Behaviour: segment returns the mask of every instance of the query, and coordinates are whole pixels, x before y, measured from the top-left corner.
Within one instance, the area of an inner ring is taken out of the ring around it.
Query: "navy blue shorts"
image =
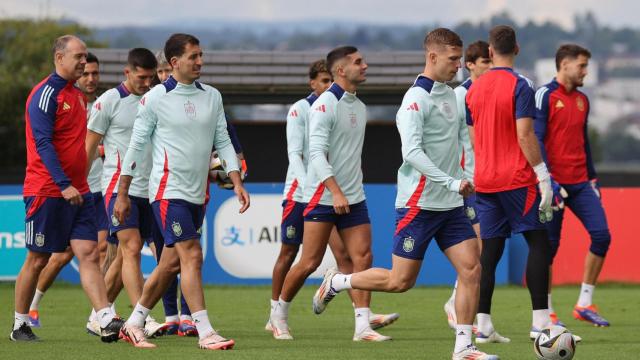
[[[195,204],[179,199],[165,199],[152,202],[152,207],[155,218],[164,240],[165,246],[169,247],[173,247],[176,242],[196,239],[200,239],[201,235],[201,228],[204,220],[205,212],[205,205],[201,204]]]
[[[105,231],[109,229],[109,216],[108,218],[106,207],[103,200],[103,196],[101,192],[95,192],[97,193],[92,193],[94,204],[95,211],[96,215],[96,225],[98,231]]]
[[[609,233],[609,230],[605,212],[600,199],[594,191],[589,181],[570,185],[560,184],[567,192],[568,196],[564,201],[565,205],[575,214],[582,223],[586,230],[591,234],[601,232]],[[553,248],[557,249],[560,239],[564,213],[564,209],[554,212],[553,220],[546,225],[549,232],[549,237]]]
[[[479,222],[478,212],[476,206],[476,195],[475,193],[470,196],[465,198],[463,198],[464,204],[464,209],[465,213],[471,222],[472,225],[478,224]]]
[[[129,195],[131,205],[129,215],[122,224],[117,220],[113,213],[113,209],[117,198],[117,194],[113,192],[108,205],[108,212],[110,219],[109,234],[108,241],[111,243],[117,244],[117,232],[121,230],[134,228],[139,230],[141,238],[146,241],[151,241],[152,237],[153,221],[153,213],[148,199]]]
[[[459,207],[444,211],[434,211],[417,208],[402,208],[396,209],[396,229],[393,241],[393,255],[415,260],[422,260],[426,252],[431,239],[435,239],[441,251],[469,239],[475,239],[476,235],[469,219],[465,213],[463,207]]]
[[[306,203],[297,202],[292,200],[284,200],[282,204],[283,208],[283,212],[281,224],[281,242],[284,244],[296,246],[302,244],[304,229],[304,218],[303,213],[307,205]]]
[[[481,238],[485,239],[499,237],[509,237],[513,233],[519,233],[527,231],[545,229],[545,225],[539,221],[539,209],[540,197],[536,184],[512,190],[493,193],[476,193],[476,209],[478,212],[481,234]]]
[[[83,196],[83,204],[79,206],[72,205],[63,198],[52,197],[30,196],[24,197],[26,215],[25,220],[25,243],[27,248],[32,251],[46,253],[64,252],[70,244],[70,240],[86,240],[97,241],[97,232],[94,202],[91,193],[87,193]]]
[[[336,214],[333,206],[324,205],[318,204],[312,207],[309,204],[304,211],[304,222],[327,222],[335,224],[337,230],[340,230],[364,224],[370,224],[370,222],[366,200],[352,205],[349,205],[350,213],[340,215]]]

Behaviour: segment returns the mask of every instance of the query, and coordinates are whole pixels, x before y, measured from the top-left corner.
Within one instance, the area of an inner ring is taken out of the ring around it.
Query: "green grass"
[[[13,284],[0,284],[0,329],[7,331],[0,341],[0,359],[181,359],[185,358],[256,359],[450,359],[454,334],[448,329],[442,306],[451,290],[443,287],[417,288],[403,294],[373,294],[372,309],[378,312],[400,312],[401,320],[380,332],[395,338],[389,343],[355,343],[351,341],[354,325],[352,309],[346,294],[338,296],[323,315],[317,316],[312,313],[310,300],[315,287],[304,287],[291,307],[290,322],[295,341],[276,341],[263,328],[268,317],[269,287],[206,287],[206,300],[213,325],[222,335],[236,339],[236,346],[233,351],[217,352],[198,350],[195,338],[165,337],[153,340],[158,346],[157,350],[137,350],[125,343],[105,344],[84,332],[85,323],[90,307],[80,287],[63,284],[54,284],[41,303],[41,320],[44,327],[35,331],[44,341],[37,343],[11,343],[7,337],[12,323],[13,301]],[[640,345],[637,338],[640,318],[640,286],[604,285],[597,288],[596,297],[604,315],[614,325],[609,328],[596,328],[572,319],[571,310],[578,292],[578,287],[560,287],[554,290],[555,309],[570,329],[584,338],[577,348],[576,359],[639,359]],[[528,333],[531,319],[528,294],[524,288],[510,286],[496,288],[493,310],[494,323],[502,334],[512,339],[511,344],[490,344],[480,347],[485,351],[498,354],[503,359],[535,359]],[[130,310],[121,294],[117,306],[118,312],[126,316]],[[152,313],[159,320],[163,319],[160,305]]]

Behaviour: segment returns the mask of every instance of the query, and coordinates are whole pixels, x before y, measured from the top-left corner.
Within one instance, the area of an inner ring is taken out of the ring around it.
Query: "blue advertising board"
[[[203,269],[203,281],[208,284],[270,284],[272,269],[280,248],[280,221],[283,184],[246,184],[251,196],[251,208],[243,214],[238,214],[239,204],[233,192],[211,186],[212,201],[208,204],[201,240],[204,258]],[[24,204],[22,200],[20,186],[0,186],[0,280],[12,280],[18,274],[26,253],[24,246]],[[396,186],[388,184],[372,184],[364,186],[372,225],[373,266],[391,268],[392,239],[395,228],[395,216],[394,207]],[[417,283],[419,285],[450,285],[455,281],[456,273],[436,244],[430,244]],[[519,235],[510,241],[496,272],[496,283],[522,283],[524,264],[526,260],[526,245]],[[74,283],[80,282],[75,258],[60,274],[59,279]],[[143,273],[149,275],[156,264],[149,247],[143,248],[142,264]],[[319,279],[326,268],[336,263],[328,249],[324,261],[310,279]]]

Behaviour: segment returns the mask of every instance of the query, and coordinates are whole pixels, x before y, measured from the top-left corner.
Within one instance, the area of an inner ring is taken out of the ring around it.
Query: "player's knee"
[[[601,230],[599,231],[590,231],[591,241],[590,252],[598,256],[604,257],[607,253],[610,245],[611,239],[610,232],[607,230]]]
[[[551,262],[552,264],[553,260],[557,254],[559,247],[559,242],[555,241],[550,241],[550,250]]]
[[[359,254],[360,255],[352,257],[354,271],[360,271],[371,267],[373,256],[370,250],[368,250],[363,253]]]
[[[36,272],[40,272],[45,268],[48,263],[50,256],[50,254],[40,253],[34,253],[30,252],[28,258],[27,256],[27,261],[30,265],[28,267],[32,270]]]
[[[461,281],[467,283],[476,284],[480,284],[481,272],[481,266],[479,262],[466,266],[459,272],[459,276]]]
[[[280,260],[288,263],[293,262],[293,261],[297,255],[299,248],[298,246],[282,246],[279,257],[280,257]]]
[[[316,259],[318,258],[314,258],[312,259],[308,259],[304,261],[300,260],[300,265],[306,276],[308,276],[312,273],[320,266],[322,259],[322,258]]]

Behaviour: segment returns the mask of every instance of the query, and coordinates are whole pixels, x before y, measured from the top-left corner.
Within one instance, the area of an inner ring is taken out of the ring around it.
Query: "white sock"
[[[454,353],[457,353],[465,349],[472,344],[472,325],[456,325],[456,338],[455,342]]]
[[[343,290],[349,289],[353,288],[351,286],[351,274],[345,275],[347,274],[336,274],[332,279],[330,286],[336,291],[339,292]]]
[[[109,305],[111,308],[114,314],[117,314],[116,310],[115,303],[109,303]]]
[[[145,323],[149,321],[155,321],[155,320],[149,313],[145,319]]]
[[[533,319],[532,320],[532,327],[536,329],[541,330],[546,327],[552,324],[551,323],[551,322],[548,309],[542,309],[540,310],[533,310],[532,315]]]
[[[193,322],[193,319],[191,315],[180,315],[179,317],[181,322],[184,321],[189,321]]]
[[[455,301],[455,298],[458,284],[458,280],[456,280],[454,286],[452,293],[448,301],[452,303],[456,302]]]
[[[274,309],[273,314],[272,314],[274,318],[279,319],[288,319],[289,308],[291,303],[292,302],[288,302],[284,301],[281,297],[279,300]]]
[[[270,315],[272,315],[278,303],[278,300],[276,300],[270,299]]]
[[[39,303],[45,293],[37,289],[36,290],[36,291],[29,310],[38,310]]]
[[[141,328],[144,328],[145,319],[151,310],[146,308],[139,303],[137,303],[134,308],[128,320],[127,319],[127,324]]]
[[[482,333],[483,335],[488,336],[494,332],[495,331],[490,314],[478,313],[477,316],[477,322],[478,332]]]
[[[115,316],[110,307],[106,307],[102,309],[97,311],[96,310],[96,315],[101,328],[105,328],[113,319]]]
[[[203,310],[192,313],[192,316],[194,320],[195,325],[198,331],[199,337],[201,339],[205,338],[211,334],[214,330],[210,322],[208,317],[207,310]]]
[[[549,292],[548,297],[548,309],[550,313],[554,313],[555,311],[553,310],[552,301],[552,296]]]
[[[584,283],[582,283],[582,284],[578,301],[577,305],[581,307],[585,307],[591,305],[592,305],[593,301],[592,301],[594,290],[595,292],[595,285],[591,285]]]
[[[355,333],[358,334],[370,328],[369,320],[370,312],[370,308],[354,308],[355,318]]]
[[[92,310],[89,318],[89,322],[91,322],[95,320],[96,322],[97,320],[97,314],[95,310],[95,309],[92,308]]]
[[[167,316],[165,317],[165,321],[166,323],[170,323],[171,322],[176,323],[180,321],[180,317],[177,315],[170,315],[172,316]]]
[[[17,330],[25,322],[28,326],[29,324],[29,315],[27,314],[20,314],[16,312],[15,311],[14,317],[14,321],[13,330]]]

